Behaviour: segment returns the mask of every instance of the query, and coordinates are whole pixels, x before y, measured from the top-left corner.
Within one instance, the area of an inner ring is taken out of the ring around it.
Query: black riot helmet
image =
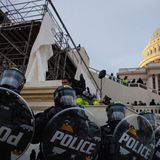
[[[115,103],[108,105],[108,106],[106,110],[108,119],[108,123],[112,124],[116,124],[120,122],[124,117],[125,119],[125,110],[126,106],[120,103]]]
[[[7,69],[2,72],[0,79],[0,86],[6,88],[7,88],[13,91],[18,93],[19,94],[23,87],[26,81],[25,76],[19,69],[15,68],[10,68],[12,69]]]
[[[55,90],[54,94],[54,98],[55,106],[57,107],[72,106],[76,105],[75,101],[76,97],[76,94],[74,89],[68,85],[63,85],[59,87]]]
[[[146,111],[142,111],[144,112],[141,112],[138,114],[146,118],[150,123],[154,130],[156,127],[156,115],[154,113]]]

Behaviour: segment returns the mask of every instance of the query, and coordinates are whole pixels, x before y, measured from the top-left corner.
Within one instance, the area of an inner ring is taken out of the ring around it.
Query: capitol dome
[[[160,28],[158,28],[153,34],[150,40],[151,41],[153,41],[159,38],[160,38]]]
[[[152,63],[156,63],[160,64],[160,28],[158,28],[153,34],[151,37],[151,38],[148,44],[145,48],[142,53],[142,61],[140,63],[139,67],[145,67],[149,64]]]

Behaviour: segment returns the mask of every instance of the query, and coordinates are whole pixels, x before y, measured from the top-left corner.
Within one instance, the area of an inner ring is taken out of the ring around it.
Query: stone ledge
[[[24,87],[21,93],[21,95],[26,101],[30,107],[34,109],[32,110],[38,110],[39,108],[43,110],[47,107],[53,106],[54,104],[53,96],[53,92],[54,92],[56,88],[62,84],[61,80],[52,80],[54,81],[37,82],[27,82]]]

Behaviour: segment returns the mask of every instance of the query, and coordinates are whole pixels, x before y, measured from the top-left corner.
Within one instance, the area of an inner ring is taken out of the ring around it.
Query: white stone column
[[[156,73],[155,78],[155,86],[158,93],[158,75]]]
[[[149,88],[153,88],[153,80],[151,75],[150,74],[147,82],[148,89]]]

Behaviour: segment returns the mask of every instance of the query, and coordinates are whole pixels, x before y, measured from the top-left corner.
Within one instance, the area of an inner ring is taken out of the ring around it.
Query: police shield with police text
[[[43,137],[41,146],[46,159],[49,160],[53,159],[56,160],[61,160],[65,159],[72,160],[93,160],[97,158],[101,137],[100,133],[100,129],[97,124],[93,116],[87,111],[78,107],[74,107],[76,108],[72,108],[66,109],[60,112],[51,119],[46,127],[42,137]]]
[[[25,80],[24,76],[19,70],[15,69],[8,69],[3,72],[1,76],[0,83],[0,136],[0,154],[3,158],[3,160],[8,160],[12,159],[12,160],[16,159],[22,155],[22,154],[28,146],[31,141],[33,135],[34,129],[34,120],[33,115],[30,109],[25,101],[19,94],[25,82]]]
[[[127,159],[136,160],[151,160],[154,152],[155,142],[155,138],[153,129],[149,121],[145,118],[140,115],[132,115],[128,116],[119,123],[114,132],[114,137],[117,148],[116,153],[118,156],[117,160],[129,160]]]

